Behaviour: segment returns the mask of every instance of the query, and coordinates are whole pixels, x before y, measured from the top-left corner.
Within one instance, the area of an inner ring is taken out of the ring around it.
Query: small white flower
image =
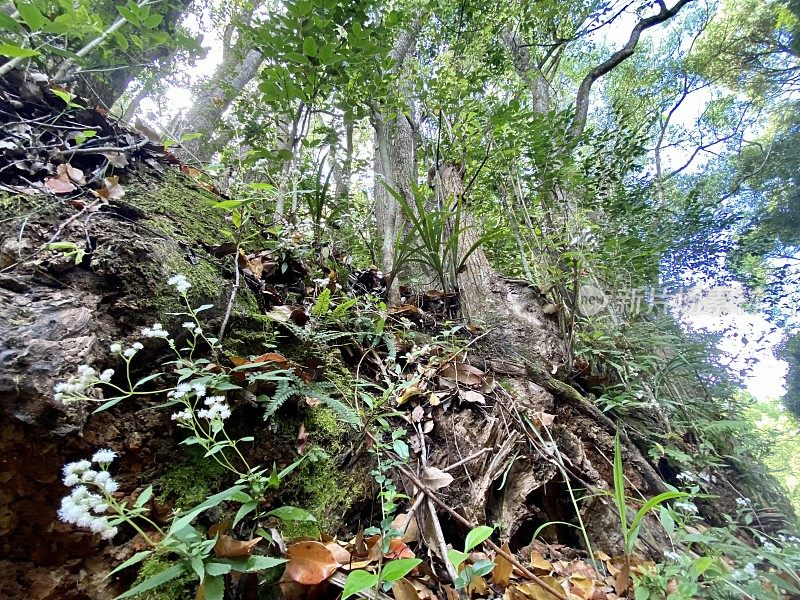
[[[743,570],[745,574],[751,577],[755,577],[757,576],[757,572],[754,564],[752,563],[747,563]]]
[[[225,402],[225,396],[210,396],[204,400],[204,404],[209,407]]]
[[[183,422],[187,422],[192,420],[192,415],[189,409],[184,409],[184,410],[171,414],[171,419],[175,421]]]
[[[182,323],[182,327],[190,330],[194,329],[196,326],[197,325],[193,322],[189,321]]]
[[[202,334],[203,330],[202,328],[198,326],[193,330],[193,334],[197,336],[198,335]]]
[[[67,486],[71,487],[80,483],[80,478],[75,474],[68,474],[63,479],[63,483]]]
[[[88,483],[94,482],[97,472],[96,472],[92,470],[89,470],[84,472],[81,476],[81,482]]]
[[[101,382],[105,382],[106,383],[110,382],[110,381],[113,376],[115,371],[112,369],[106,369],[100,374],[99,378]]]
[[[64,400],[64,394],[62,393],[55,393],[53,399],[57,402],[63,402]]]
[[[122,350],[122,345],[119,343],[115,342],[110,345],[110,351],[115,354],[119,354]]]
[[[102,539],[109,540],[116,536],[118,529],[118,527],[108,526],[100,532]]]
[[[112,462],[117,456],[117,453],[109,449],[103,449],[96,451],[91,460],[96,463],[100,464],[104,464]]]
[[[677,479],[690,482],[696,480],[695,476],[691,473],[687,471],[683,471],[676,476]]]
[[[131,358],[136,354],[136,350],[133,348],[128,348],[123,352],[123,356],[127,358]]]
[[[144,346],[140,342],[136,342],[132,344],[132,348],[136,350],[137,351],[142,350]]]
[[[87,460],[82,460],[66,464],[63,468],[62,471],[65,477],[72,475],[80,476],[87,470],[91,468],[91,463]]]
[[[205,396],[207,391],[206,386],[200,383],[194,383],[196,384],[192,384],[192,387],[196,396],[200,398]]]
[[[741,507],[745,507],[749,505],[751,502],[751,500],[747,498],[741,497],[736,499],[736,501],[737,505]]]
[[[170,392],[170,395],[176,398],[181,398],[185,396],[192,391],[192,387],[187,383],[181,383],[176,386],[176,389],[172,392]]]
[[[698,478],[703,481],[707,483],[711,483],[711,476],[707,473],[703,472],[699,472],[701,473],[698,473]]]
[[[176,287],[180,294],[185,294],[191,286],[191,283],[187,280],[185,276],[181,274],[176,274],[168,279],[168,284]]]

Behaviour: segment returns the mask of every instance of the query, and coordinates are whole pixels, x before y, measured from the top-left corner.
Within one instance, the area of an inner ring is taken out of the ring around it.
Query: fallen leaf
[[[463,385],[474,387],[478,387],[482,385],[486,374],[482,370],[462,362],[449,362],[440,368],[439,373],[440,377],[444,378]]]
[[[543,571],[552,572],[554,568],[553,564],[543,558],[543,557],[539,552],[534,550],[531,554],[530,560],[530,564],[533,568],[538,569]]]
[[[394,559],[399,558],[414,558],[415,554],[411,550],[406,543],[399,538],[392,538],[389,543],[389,550],[385,555],[386,558]]]
[[[411,421],[414,423],[419,423],[424,416],[424,409],[419,405],[412,410],[411,417]]]
[[[57,173],[62,180],[70,180],[79,185],[84,185],[86,182],[83,171],[74,167],[68,163],[63,163],[57,166]]]
[[[286,565],[285,573],[293,580],[304,585],[314,585],[320,583],[330,577],[340,565],[336,560],[331,551],[319,542],[309,541],[302,541],[289,546],[286,553],[290,560]]]
[[[632,582],[630,575],[630,571],[627,562],[625,562],[614,576],[614,588],[617,595],[621,596],[625,595],[628,589],[630,589]]]
[[[392,590],[395,600],[421,600],[414,586],[406,578],[402,578],[395,581],[392,586]]]
[[[325,546],[331,553],[336,561],[343,565],[350,563],[352,559],[351,555],[346,549],[342,547],[335,541],[332,541],[325,544]]]
[[[595,581],[583,575],[572,575],[569,579],[569,581],[572,585],[572,593],[574,593],[584,600],[590,600],[593,598],[595,591]]]
[[[229,558],[246,557],[251,555],[253,549],[262,539],[260,536],[247,541],[243,541],[237,540],[225,534],[220,534],[216,542],[214,548],[216,555],[221,558]]]
[[[421,476],[421,482],[434,491],[444,488],[450,485],[454,479],[452,475],[435,467],[429,466],[424,469]]]
[[[119,183],[119,178],[115,176],[103,178],[103,182],[105,187],[94,191],[99,196],[107,200],[112,199],[114,200],[122,198],[125,194],[124,190]]]
[[[406,403],[410,399],[415,397],[421,395],[422,391],[418,385],[414,384],[404,389],[402,393],[397,399],[397,406],[401,406]]]
[[[45,187],[51,192],[55,194],[60,194],[69,193],[75,190],[76,186],[69,181],[65,181],[58,178],[45,178]]]
[[[110,165],[119,168],[124,168],[128,166],[127,156],[123,153],[111,152],[106,153],[101,153],[108,161]]]
[[[506,588],[510,583],[510,579],[513,569],[513,564],[502,555],[498,554],[495,559],[495,567],[492,572],[492,583],[502,588]],[[511,553],[507,542],[502,545],[502,550],[509,554]]]
[[[302,456],[304,455],[308,448],[309,440],[309,435],[305,428],[304,423],[301,423],[300,428],[297,435],[295,448],[299,455]]]
[[[484,596],[488,595],[489,590],[486,582],[483,577],[473,576],[467,586],[466,591],[469,596]]]
[[[459,390],[459,396],[463,401],[484,405],[486,401],[484,396],[480,393],[472,390]]]

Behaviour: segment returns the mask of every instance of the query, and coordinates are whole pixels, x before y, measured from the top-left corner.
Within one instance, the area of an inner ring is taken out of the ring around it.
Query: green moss
[[[184,600],[195,597],[195,590],[197,586],[196,578],[190,573],[186,573],[152,590],[136,595],[134,600]],[[147,579],[156,575],[174,565],[164,557],[157,554],[145,560],[133,585],[138,585]]]
[[[202,502],[210,495],[219,490],[219,483],[226,472],[219,464],[212,460],[203,458],[203,452],[194,452],[183,462],[173,467],[162,476],[159,480],[161,488],[161,499],[174,501],[176,508],[190,508]]]
[[[311,512],[317,518],[317,523],[299,522],[287,522],[282,525],[282,532],[287,539],[302,537],[318,537],[321,531],[333,534],[340,525],[343,514],[365,491],[365,485],[353,473],[339,468],[331,455],[319,448],[314,448],[314,458],[306,461],[293,473],[287,487],[287,494],[291,502]]]

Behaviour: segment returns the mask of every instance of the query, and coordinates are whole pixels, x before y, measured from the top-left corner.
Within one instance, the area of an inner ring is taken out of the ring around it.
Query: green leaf
[[[106,579],[111,576],[123,570],[128,567],[140,562],[146,558],[154,552],[151,550],[147,550],[138,552],[115,568],[103,578]]]
[[[127,7],[122,6],[118,6],[117,9],[121,16],[134,25],[138,27],[141,26],[141,22],[136,14]]]
[[[232,495],[244,488],[242,485],[238,485],[211,496],[179,518],[175,520],[169,530],[169,534],[173,534],[178,532],[187,526],[201,513],[230,499]]]
[[[23,48],[12,44],[4,43],[0,45],[0,55],[12,58],[26,58],[40,55],[39,52],[31,49]],[[0,14],[2,14],[1,10]]]
[[[0,11],[0,29],[16,32],[20,30],[20,26],[18,22],[2,11]]]
[[[345,600],[351,596],[375,586],[378,582],[378,575],[362,570],[354,570],[349,573],[346,579],[342,595],[341,600]]]
[[[465,551],[467,552],[474,548],[492,535],[494,528],[483,525],[475,528],[467,534],[465,542]]]
[[[458,568],[468,557],[469,559],[469,554],[455,549],[450,549],[447,553],[448,559],[454,567]]]
[[[714,559],[715,558],[708,556],[695,559],[693,563],[693,567],[698,576],[702,575],[706,571],[712,566]]]
[[[158,14],[152,14],[147,17],[143,22],[143,26],[147,28],[152,29],[158,26],[163,20],[163,16]]]
[[[245,569],[246,572],[253,572],[266,570],[285,564],[289,560],[281,558],[276,558],[258,555],[254,555],[248,558]]]
[[[42,29],[46,23],[50,21],[41,13],[37,7],[30,3],[26,2],[17,2],[17,9],[20,15],[25,22],[32,30],[37,31]]]
[[[622,456],[620,436],[618,431],[615,436],[613,470],[614,494],[614,499],[619,517],[624,540],[627,548],[629,541],[629,531],[627,517],[627,506],[626,502],[624,472],[622,462]]]
[[[224,598],[225,581],[224,576],[208,576],[203,583],[204,596],[204,600],[223,600]]]
[[[67,105],[71,107],[82,108],[82,106],[74,102],[73,101],[74,96],[69,93],[55,88],[51,88],[50,91],[55,95],[64,101]]]
[[[229,573],[232,569],[231,565],[223,563],[217,562],[209,562],[205,564],[205,571],[207,575],[214,577],[221,576]]]
[[[422,562],[421,559],[413,558],[401,559],[393,560],[385,564],[381,572],[380,577],[381,581],[386,582],[392,582],[402,578]]]
[[[473,576],[482,576],[487,574],[492,571],[495,566],[495,563],[486,559],[475,561],[471,568],[473,572]]]
[[[154,486],[150,485],[140,494],[135,503],[135,507],[139,508],[145,505],[152,496],[153,494],[153,487]]]
[[[313,37],[306,37],[303,42],[303,53],[307,56],[316,56],[318,49],[316,42]]]
[[[289,506],[283,506],[268,512],[265,516],[273,516],[285,521],[307,521],[316,522],[316,518],[309,512],[300,508]]]
[[[121,600],[132,597],[155,588],[181,575],[185,570],[184,565],[178,564],[168,568],[149,578],[115,598],[115,600]]]
[[[250,501],[252,502],[247,502],[240,507],[235,516],[233,522],[232,526],[234,527],[246,516],[255,510],[258,506],[258,502],[254,501]]]
[[[190,561],[190,565],[200,581],[202,582],[205,578],[205,567],[202,558],[199,556],[193,556]]]
[[[393,449],[398,456],[402,460],[406,460],[409,458],[410,454],[408,446],[403,440],[398,440],[393,441]]]

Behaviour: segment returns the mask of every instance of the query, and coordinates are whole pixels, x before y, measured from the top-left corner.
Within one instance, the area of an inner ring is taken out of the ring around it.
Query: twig
[[[446,472],[448,472],[471,461],[480,456],[491,451],[491,448],[484,448],[480,450],[455,463],[452,464],[443,469]]]
[[[138,143],[131,145],[122,147],[106,146],[93,147],[77,148],[59,152],[60,155],[87,154],[105,152],[121,152],[140,149],[152,141],[148,138],[145,138]]]
[[[489,539],[484,542],[498,554],[506,559],[524,575],[533,581],[547,592],[562,600],[568,600],[563,591],[557,590],[546,582],[534,574],[523,565],[510,553],[504,550]],[[402,464],[398,464],[396,467],[427,495],[431,501],[443,509],[454,519],[469,529],[474,529],[475,525],[470,522],[450,507],[435,495],[435,493],[426,486],[417,478],[413,472]]]
[[[222,341],[232,310],[233,305],[240,285],[240,275],[238,262],[241,250],[238,246],[234,259],[235,280],[226,309],[217,338]]]

